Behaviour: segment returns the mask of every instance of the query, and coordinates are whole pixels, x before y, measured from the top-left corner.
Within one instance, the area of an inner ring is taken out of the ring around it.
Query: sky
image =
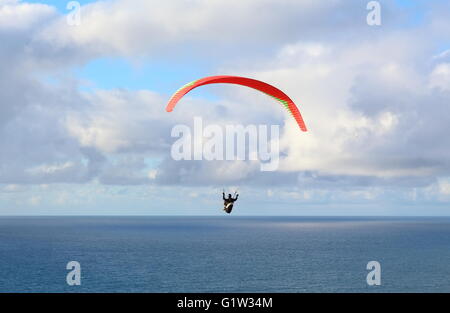
[[[65,1],[28,1],[0,0],[0,211],[0,215],[221,215],[221,192],[239,190],[240,196],[233,215],[450,215],[450,25],[448,1],[380,1],[381,25],[367,25],[368,1],[356,0],[238,0],[223,1],[201,0],[124,0],[80,1],[79,25],[68,23],[74,12]],[[207,124],[280,125],[280,164],[277,171],[261,172],[257,161],[176,161],[171,156],[171,129],[178,124],[191,125],[197,115]],[[302,134],[291,117],[272,99],[242,87],[218,85],[199,88],[192,92],[169,114],[164,109],[172,93],[187,82],[210,75],[237,75],[263,80],[280,88],[298,104],[309,131]]]

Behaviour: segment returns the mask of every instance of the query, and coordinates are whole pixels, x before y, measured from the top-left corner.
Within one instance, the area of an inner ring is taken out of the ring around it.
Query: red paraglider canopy
[[[283,92],[277,88],[271,85],[261,81],[245,77],[231,76],[210,76],[188,83],[175,92],[167,104],[166,111],[171,112],[174,108],[179,100],[186,94],[193,89],[203,85],[219,83],[236,84],[252,88],[262,92],[274,98],[283,104],[283,105],[294,118],[302,131],[306,132],[307,129],[302,117],[295,103]]]

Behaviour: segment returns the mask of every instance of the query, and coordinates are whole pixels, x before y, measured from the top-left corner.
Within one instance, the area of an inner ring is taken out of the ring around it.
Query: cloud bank
[[[286,188],[284,197],[298,199],[323,198],[337,190],[366,200],[389,194],[391,188],[403,188],[405,198],[429,197],[439,201],[449,201],[448,180],[450,176],[450,140],[447,135],[450,122],[450,56],[449,52],[450,22],[444,12],[450,10],[450,4],[439,1],[423,6],[424,19],[411,24],[412,13],[389,2],[382,2],[383,18],[381,27],[370,27],[366,23],[365,1],[208,1],[127,1],[118,0],[92,3],[82,7],[80,26],[67,25],[66,17],[49,5],[12,1],[0,1],[0,83],[0,184],[4,184],[3,193],[17,189],[11,186],[70,183],[124,186],[211,186],[238,185],[262,190],[269,198],[273,188]],[[108,57],[121,58],[137,64],[161,60],[178,64],[195,60],[208,62],[213,70],[210,74],[229,74],[255,77],[280,87],[298,103],[309,129],[309,133],[300,133],[296,124],[273,100],[249,90],[233,87],[205,87],[215,97],[205,98],[199,93],[190,95],[170,114],[163,111],[169,95],[158,90],[107,89],[82,90],[83,82],[73,71],[95,60]],[[194,116],[202,116],[205,122],[219,124],[278,124],[282,126],[280,145],[282,153],[279,172],[262,173],[254,162],[236,161],[173,161],[170,156],[170,147],[175,139],[170,137],[170,129],[179,122],[191,126]]]

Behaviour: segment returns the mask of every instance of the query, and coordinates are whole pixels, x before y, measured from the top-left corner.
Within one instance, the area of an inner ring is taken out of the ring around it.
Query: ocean
[[[300,217],[245,217],[231,216],[209,217],[0,217],[0,292],[264,292],[450,292],[450,217],[438,218]],[[67,271],[66,266],[69,261],[78,261],[81,267],[81,286],[69,286],[66,282]],[[365,279],[369,272],[366,268],[368,261],[378,261],[381,266],[381,286],[369,286]]]

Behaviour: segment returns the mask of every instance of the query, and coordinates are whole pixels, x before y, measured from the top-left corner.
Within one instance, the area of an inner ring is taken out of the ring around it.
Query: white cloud
[[[9,184],[0,188],[0,192],[9,193],[21,192],[26,190],[26,187],[22,185],[16,184]]]
[[[440,180],[438,187],[439,185],[439,191],[441,194],[449,196],[450,194],[450,181],[446,180],[442,180],[441,182]]]
[[[307,59],[303,58],[304,49],[297,49],[299,54],[297,58],[293,57],[295,50],[291,50],[289,63],[284,59],[279,62],[283,70],[272,63],[271,69],[252,72],[251,76],[266,78],[279,82],[298,103],[310,130],[309,134],[300,134],[294,121],[288,120],[285,134],[282,140],[282,147],[289,151],[287,157],[282,160],[281,167],[284,171],[301,170],[311,170],[329,174],[366,175],[383,177],[398,176],[423,176],[436,175],[450,171],[448,167],[436,165],[435,160],[447,160],[448,151],[440,145],[431,146],[438,131],[440,139],[446,141],[446,126],[450,121],[447,115],[439,115],[440,122],[431,122],[441,110],[445,110],[445,105],[440,98],[449,96],[425,87],[427,73],[414,68],[418,58],[427,61],[427,55],[415,52],[416,46],[426,43],[426,38],[406,39],[412,35],[406,31],[389,36],[376,38],[370,42],[354,43],[345,48],[338,46],[327,49],[327,53]],[[427,151],[423,148],[414,133],[419,133],[422,138],[429,136]],[[433,123],[434,132],[428,132],[425,123]],[[436,108],[428,110],[423,109],[425,104]],[[378,55],[378,50],[386,52]],[[414,59],[410,54],[417,54]]]
[[[267,46],[292,42],[293,38],[298,39],[302,38],[309,39],[320,37],[329,37],[338,25],[343,34],[357,34],[355,30],[366,26],[360,19],[361,12],[366,13],[358,0],[325,2],[306,0],[301,1],[287,0],[252,0],[210,1],[200,0],[188,1],[136,0],[113,0],[92,3],[83,6],[81,12],[81,26],[71,27],[67,25],[65,18],[61,18],[50,25],[40,33],[39,40],[52,43],[51,49],[75,50],[84,55],[118,55],[136,56],[155,55],[168,55],[180,57],[184,54],[190,54],[193,48],[198,55],[207,56],[212,53],[225,57],[230,52],[235,54],[238,46],[240,55],[250,55],[257,50],[267,50]],[[317,49],[310,47],[309,53],[318,53]],[[346,16],[337,21],[336,14]]]
[[[150,170],[148,173],[148,178],[152,180],[156,178],[158,173],[158,171],[153,169],[154,170]]]
[[[32,196],[28,201],[30,205],[35,206],[41,203],[41,199],[42,200],[40,196]]]
[[[434,68],[430,75],[430,79],[429,83],[431,88],[437,87],[443,90],[450,90],[450,63],[440,63]]]
[[[60,172],[61,172],[72,169],[75,165],[73,162],[64,162],[66,163],[58,164],[46,164],[31,168],[32,169],[27,169],[26,171],[33,175],[48,174],[54,174]]]
[[[35,27],[37,23],[41,23],[44,20],[56,17],[56,11],[53,7],[43,4],[38,4],[20,3],[17,1],[0,1],[0,29],[5,30],[23,30],[30,29],[30,27]]]

